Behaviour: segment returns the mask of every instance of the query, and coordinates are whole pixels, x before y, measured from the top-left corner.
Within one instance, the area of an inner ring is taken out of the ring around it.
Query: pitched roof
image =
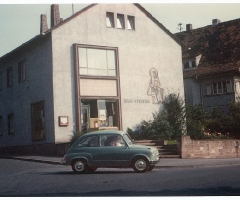
[[[190,49],[182,52],[183,60],[190,59],[202,54],[199,64],[196,68],[191,70],[187,70],[183,72],[185,78],[189,77],[202,76],[226,73],[235,73],[239,72],[240,64],[240,19],[237,19],[225,22],[216,25],[212,25],[175,34],[175,36],[187,46],[192,49]]]
[[[0,61],[7,58],[9,56],[16,51],[21,49],[36,41],[44,37],[50,33],[54,30],[66,23],[72,19],[76,17],[82,13],[86,11],[97,4],[90,4],[90,5],[77,12],[68,18],[64,20],[60,23],[49,29],[41,34],[38,35],[26,42],[21,45],[15,49],[1,57],[0,56]],[[184,48],[186,48],[186,46],[176,37],[167,29],[157,20],[147,11],[141,5],[137,3],[135,3],[133,4],[141,10],[141,11],[145,13],[147,17],[148,17],[162,29],[171,37],[181,46]]]

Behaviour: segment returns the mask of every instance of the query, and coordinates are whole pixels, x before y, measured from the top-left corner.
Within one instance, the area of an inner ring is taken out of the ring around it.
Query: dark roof
[[[0,61],[3,59],[7,59],[8,56],[12,55],[13,52],[20,50],[26,46],[27,46],[32,43],[36,40],[40,40],[39,39],[44,37],[50,33],[54,30],[71,20],[79,15],[97,4],[90,4],[90,5],[77,12],[68,18],[64,20],[58,24],[44,32],[44,33],[38,35],[26,42],[21,45],[15,49],[1,57],[0,56]],[[176,37],[167,29],[157,20],[147,11],[139,4],[138,3],[134,3],[134,5],[138,7],[141,11],[145,13],[147,17],[148,17],[162,29],[179,44],[184,48],[186,48],[186,47],[182,42],[181,43],[177,37]]]
[[[216,25],[212,25],[175,34],[175,36],[187,46],[192,49],[183,51],[182,55],[184,60],[190,59],[195,57],[199,55],[202,55],[199,65],[196,69],[188,70],[184,70],[184,78],[198,76],[198,77],[217,74],[230,73],[235,73],[239,72],[240,64],[240,19],[237,19],[225,22]]]

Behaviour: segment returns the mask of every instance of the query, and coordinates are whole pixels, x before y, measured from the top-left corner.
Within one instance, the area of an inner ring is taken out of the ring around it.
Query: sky
[[[93,2],[85,0],[73,0],[69,1],[63,0],[54,1],[50,0],[33,1],[25,0],[20,1],[14,0],[0,0],[0,57],[11,51],[34,37],[40,34],[40,14],[47,14],[48,23],[48,27],[50,27],[50,5],[58,2],[60,11],[60,17],[65,19],[71,16],[73,12],[77,12]],[[192,24],[193,29],[203,27],[212,24],[212,19],[218,19],[222,22],[240,18],[240,2],[230,0],[228,1],[224,0],[220,2],[211,0],[207,1],[201,0],[202,1],[160,0],[156,1],[152,0],[134,1],[135,3],[139,3],[172,33],[186,30],[186,24]],[[132,2],[127,0],[121,1],[116,1],[112,0],[111,3],[130,3]],[[93,1],[99,3],[109,3],[108,1]]]

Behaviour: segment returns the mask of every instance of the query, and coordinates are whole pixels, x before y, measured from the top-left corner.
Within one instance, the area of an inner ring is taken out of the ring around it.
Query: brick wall
[[[182,158],[231,158],[238,157],[239,152],[240,154],[239,147],[236,146],[240,143],[240,140],[192,140],[191,141],[190,136],[182,136],[181,140],[179,144],[180,146],[179,150]]]

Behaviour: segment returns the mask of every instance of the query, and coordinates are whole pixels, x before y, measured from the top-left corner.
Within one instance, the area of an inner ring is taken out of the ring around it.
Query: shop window
[[[135,17],[133,16],[129,16],[128,14],[127,19],[128,30],[135,30]]]
[[[4,117],[0,116],[0,136],[4,135],[3,134],[3,118]]]
[[[38,102],[31,105],[31,109],[32,125],[32,139],[35,140],[41,140],[46,138],[45,135],[45,126],[44,109],[44,101],[40,101],[42,102]]]
[[[18,63],[18,81],[19,83],[25,81],[26,79],[26,72],[25,65],[25,61],[22,61]]]
[[[122,14],[117,14],[117,28],[122,29],[126,28],[125,27],[124,19],[124,15]]]
[[[102,49],[86,48],[80,47],[79,49],[78,47],[79,61],[79,71],[80,75],[84,75],[103,76],[116,76],[116,55],[115,50]]]
[[[118,130],[119,128],[119,119],[118,104],[118,100],[102,100],[93,99],[89,100],[82,100],[81,103],[81,109],[82,107],[81,115],[82,129],[87,131],[91,130],[106,129],[110,127],[115,129]]]
[[[112,12],[107,12],[106,15],[106,23],[107,27],[110,27],[114,28],[115,27],[114,22],[114,13]]]
[[[14,114],[12,113],[8,115],[8,134],[11,135],[9,134],[14,134]]]
[[[7,69],[7,87],[9,87],[13,86],[13,68],[11,67]]]

